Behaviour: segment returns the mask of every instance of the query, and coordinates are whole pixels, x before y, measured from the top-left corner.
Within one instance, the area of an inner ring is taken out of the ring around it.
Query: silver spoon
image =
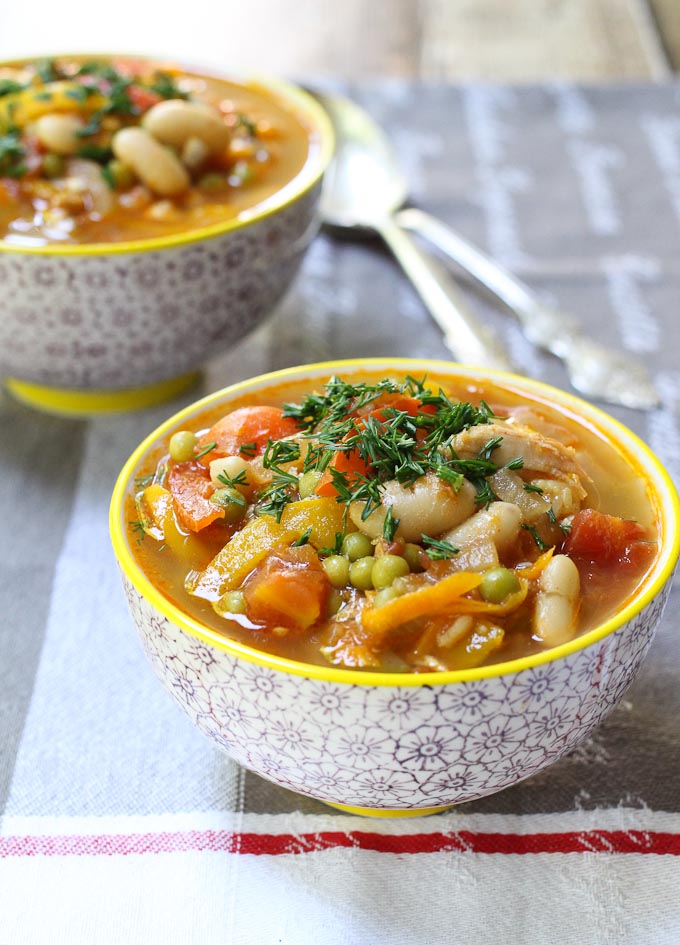
[[[445,344],[459,360],[504,369],[512,369],[497,340],[479,323],[466,305],[455,283],[424,254],[406,232],[418,233],[458,264],[514,312],[528,340],[564,361],[572,386],[586,396],[635,409],[651,409],[659,404],[659,397],[642,362],[630,354],[606,347],[586,336],[575,319],[542,303],[532,290],[444,224],[416,208],[403,209],[409,191],[386,137],[362,108],[342,96],[314,93],[331,117],[336,136],[336,154],[326,177],[322,199],[323,221],[335,227],[378,232],[392,250],[443,331]]]
[[[395,213],[406,201],[407,187],[385,137],[365,112],[347,99],[313,92],[330,116],[336,135],[336,152],[325,177],[321,204],[323,222],[331,226],[366,233],[377,232],[389,247],[442,331],[444,343],[458,361],[503,370],[511,370],[512,366],[500,344],[468,308],[455,283],[445,270],[419,248],[406,230],[395,221]]]

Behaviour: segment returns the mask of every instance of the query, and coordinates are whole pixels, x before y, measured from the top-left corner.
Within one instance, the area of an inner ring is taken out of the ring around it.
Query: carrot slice
[[[244,588],[248,616],[255,621],[282,625],[297,631],[306,630],[319,620],[324,611],[330,587],[328,580],[320,565],[317,555],[307,545],[272,554],[247,582]]]
[[[248,458],[263,453],[269,440],[279,440],[299,432],[298,426],[294,418],[283,416],[283,410],[274,406],[258,405],[237,409],[220,419],[198,440],[197,453],[214,443],[215,447],[198,460],[206,466],[215,458],[240,454]]]
[[[175,503],[177,517],[183,527],[193,532],[200,531],[224,515],[224,511],[208,500],[215,490],[207,469],[196,461],[172,464],[169,470],[167,484]]]
[[[471,611],[461,609],[463,595],[477,587],[482,582],[482,575],[468,572],[458,572],[437,582],[423,587],[394,599],[379,607],[365,607],[362,613],[362,622],[365,629],[371,634],[381,638],[394,628],[413,619],[424,616],[433,616],[455,610],[456,613]],[[484,604],[484,602],[465,600],[463,604]],[[495,605],[483,605],[487,608]]]

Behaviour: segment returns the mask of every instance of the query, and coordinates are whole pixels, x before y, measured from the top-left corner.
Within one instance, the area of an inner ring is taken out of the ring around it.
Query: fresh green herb
[[[511,470],[518,470],[523,468],[524,464],[523,457],[519,456],[512,459],[506,463],[504,468]]]
[[[498,449],[502,442],[503,438],[502,436],[498,436],[489,440],[479,452],[479,457],[481,460],[490,461],[492,452],[497,449]]]
[[[449,542],[432,538],[422,533],[421,538],[422,542],[426,547],[427,554],[431,559],[436,560],[450,559],[459,553],[459,549],[456,548]]]
[[[43,83],[46,84],[56,81],[63,77],[57,67],[54,59],[43,59],[36,65],[35,70],[38,76]]]
[[[532,535],[534,541],[541,552],[545,551],[550,547],[540,537],[535,527],[527,524],[522,524],[521,527]]]
[[[265,469],[272,469],[277,472],[281,472],[280,468],[281,464],[287,464],[297,461],[300,457],[300,447],[298,442],[287,440],[274,441],[269,438],[262,459],[262,464]]]
[[[112,150],[108,147],[104,147],[92,144],[86,144],[79,148],[77,153],[79,157],[91,160],[101,164],[105,164],[112,159]]]
[[[146,535],[145,524],[142,519],[130,521],[128,523],[132,530],[136,540],[136,543],[139,544],[143,541]]]
[[[217,478],[219,482],[226,486],[234,488],[241,486],[247,487],[249,485],[246,478],[246,470],[242,469],[236,476],[231,477],[224,471],[218,474]]]
[[[14,80],[5,78],[0,80],[0,97],[10,94],[13,94],[24,90],[27,86]]]
[[[26,156],[26,152],[20,138],[20,133],[17,129],[8,131],[4,134],[0,135],[0,176],[15,178],[22,176],[27,171],[27,165],[25,161]]]
[[[155,473],[149,475],[135,478],[134,482],[136,487],[140,489],[145,488],[153,482]]]
[[[251,458],[255,456],[257,452],[257,445],[254,441],[250,443],[242,444],[240,448],[240,453],[247,458]]]
[[[340,532],[336,532],[334,545],[330,547],[319,548],[318,552],[320,556],[328,556],[341,554],[344,537],[344,533]]]
[[[102,176],[108,187],[112,190],[116,190],[116,181],[115,176],[110,166],[107,163],[100,168]]]
[[[551,506],[546,513],[549,520],[552,524],[557,524],[557,520],[556,515],[553,508]]]
[[[69,98],[78,103],[82,103],[86,101],[89,93],[86,87],[82,85],[72,89],[67,89],[64,93],[65,97]]]
[[[572,528],[571,524],[567,523],[563,521],[559,523],[559,527],[564,534],[568,536],[570,533]]]
[[[400,518],[394,518],[392,506],[389,506],[383,524],[383,538],[388,542],[392,542],[395,534],[400,522]]]
[[[292,543],[291,547],[300,547],[306,545],[311,537],[312,529],[310,525],[305,531],[296,541]]]
[[[194,455],[194,461],[199,459],[210,452],[216,448],[217,444],[216,442],[212,442],[207,444],[204,448]]]
[[[45,91],[42,91],[34,93],[33,98],[37,101],[51,101],[53,96],[51,92]]]
[[[242,113],[237,114],[237,128],[241,127],[245,130],[247,135],[252,138],[257,137],[257,131],[255,123]]]
[[[477,490],[477,494],[475,497],[475,502],[479,504],[484,504],[487,508],[497,498],[490,485],[487,479],[477,479],[472,480]]]
[[[236,490],[232,493],[226,490],[218,489],[210,497],[210,501],[214,504],[226,508],[232,505],[237,505],[240,507],[245,508],[246,504],[245,498],[241,495]]]
[[[159,71],[154,74],[152,82],[148,85],[149,89],[165,99],[186,99],[189,97],[187,92],[182,91],[175,81],[173,77],[165,72]]]
[[[523,485],[524,490],[528,493],[532,493],[543,494],[543,489],[531,483],[526,483],[526,481]]]

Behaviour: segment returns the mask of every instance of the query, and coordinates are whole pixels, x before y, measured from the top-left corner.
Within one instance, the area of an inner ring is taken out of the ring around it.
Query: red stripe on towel
[[[635,853],[680,856],[680,834],[662,832],[597,830],[589,831],[517,834],[464,831],[393,835],[364,831],[328,831],[298,834],[267,834],[210,830],[124,834],[34,836],[30,835],[0,837],[0,858],[40,856],[96,856],[158,854],[195,851],[227,852],[245,855],[283,855],[312,853],[341,848],[351,848],[389,854],[409,854],[463,851],[479,854],[521,855],[543,853],[558,854],[596,852],[615,854]]]

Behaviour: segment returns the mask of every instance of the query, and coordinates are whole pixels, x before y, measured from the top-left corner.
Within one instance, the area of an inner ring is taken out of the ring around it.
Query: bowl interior
[[[253,663],[301,676],[345,683],[388,686],[443,684],[504,675],[556,660],[580,650],[616,631],[644,608],[672,576],[680,551],[680,502],[670,478],[651,450],[633,433],[610,416],[582,400],[550,386],[518,376],[431,360],[371,359],[329,362],[292,368],[246,380],[208,396],[171,417],[144,440],[127,461],[113,491],[110,513],[110,524],[113,546],[124,575],[153,607],[186,632],[210,645]],[[127,533],[125,503],[141,466],[156,454],[162,454],[161,444],[175,431],[188,425],[195,416],[211,410],[217,415],[246,403],[268,403],[268,392],[275,388],[277,395],[293,400],[304,387],[317,381],[320,385],[334,374],[353,380],[401,375],[428,376],[430,381],[445,382],[447,378],[462,378],[469,384],[493,382],[532,401],[551,404],[587,430],[608,441],[645,481],[648,497],[660,525],[661,543],[657,559],[635,594],[613,617],[565,644],[519,659],[468,670],[422,674],[370,672],[305,664],[257,650],[226,637],[188,616],[163,596],[146,577],[134,558]]]

